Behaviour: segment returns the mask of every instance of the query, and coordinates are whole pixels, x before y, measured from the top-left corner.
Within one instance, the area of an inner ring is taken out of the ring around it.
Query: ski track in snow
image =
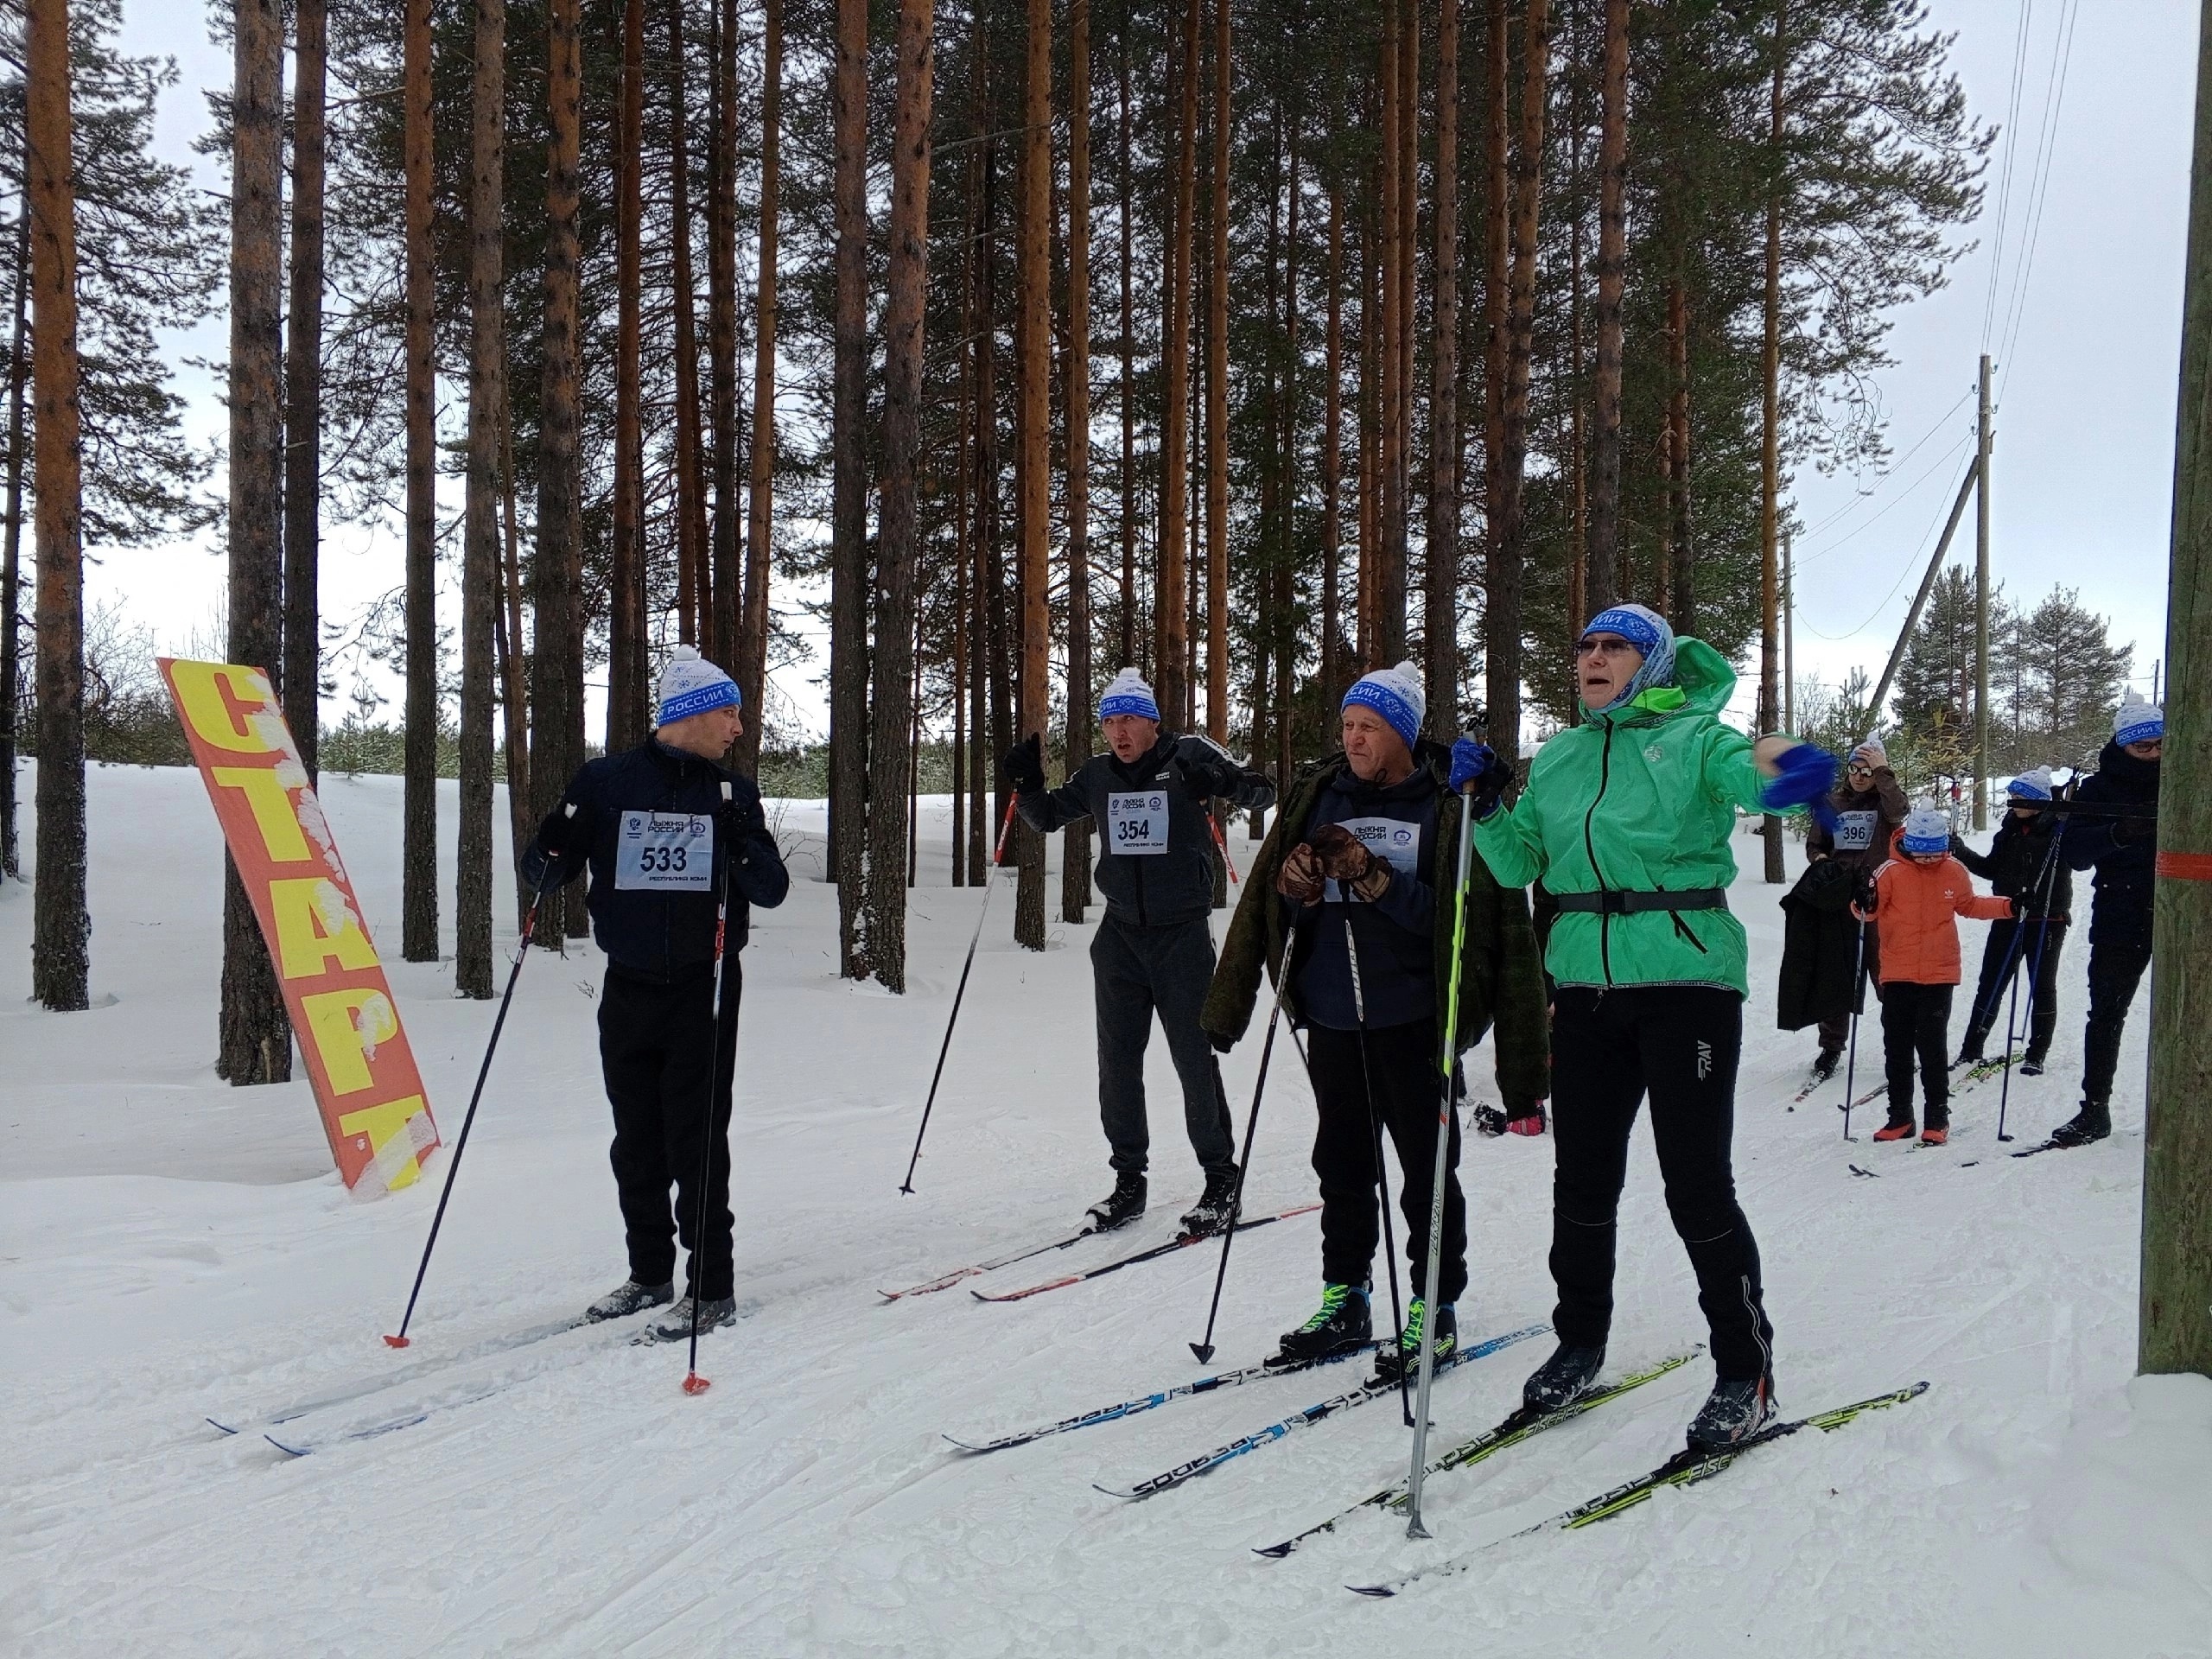
[[[1013,1305],[977,1304],[968,1286],[1016,1287],[1161,1240],[1197,1186],[1163,1043],[1153,1045],[1154,1209],[1137,1227],[921,1298],[877,1295],[1060,1231],[1108,1180],[1096,1119],[1087,927],[1053,923],[1041,956],[1013,947],[1007,910],[984,942],[912,1198],[897,1192],[979,893],[947,887],[945,805],[927,808],[907,998],[834,979],[835,894],[819,882],[821,804],[781,810],[798,880],[785,908],[753,918],[734,1131],[741,1321],[701,1342],[704,1396],[680,1393],[685,1351],[588,1331],[416,1373],[475,1342],[569,1315],[623,1269],[593,1034],[601,959],[587,944],[528,963],[404,1357],[386,1351],[445,1172],[385,1202],[355,1205],[337,1185],[306,1084],[233,1091],[212,1077],[220,912],[219,833],[192,772],[96,767],[90,785],[95,1008],[53,1016],[28,1003],[30,892],[0,888],[0,1369],[13,1419],[0,1463],[0,1652],[16,1655],[1300,1655],[1439,1643],[1496,1655],[2212,1656],[2212,1381],[2133,1377],[2145,1006],[2130,1019],[2112,1140],[2085,1153],[2011,1162],[2072,1110],[2085,996],[2086,939],[2068,940],[2061,1033],[2045,1078],[2014,1080],[2008,1148],[1995,1143],[1996,1081],[1961,1098],[1952,1146],[1926,1153],[1840,1137],[1840,1082],[1785,1113],[1813,1042],[1770,1030],[1780,917],[1755,877],[1737,888],[1756,963],[1738,1112],[1738,1185],[1764,1250],[1783,1407],[1794,1416],[1926,1376],[1923,1398],[1825,1435],[1798,1435],[1597,1529],[1501,1542],[1466,1573],[1375,1603],[1341,1588],[1482,1547],[1647,1468],[1675,1448],[1710,1376],[1702,1360],[1427,1491],[1433,1543],[1408,1544],[1398,1518],[1364,1511],[1279,1562],[1250,1553],[1403,1474],[1407,1434],[1385,1402],[1287,1437],[1140,1505],[1090,1489],[1163,1469],[1351,1386],[1358,1363],[1250,1384],[982,1457],[942,1442],[1058,1418],[1260,1357],[1315,1296],[1317,1221],[1305,1216],[1237,1240],[1211,1368],[1191,1363],[1218,1256],[1205,1248]],[[1460,1313],[1470,1341],[1548,1317],[1548,1141],[1468,1141],[1474,1286]],[[1641,1127],[1624,1213],[1614,1375],[1703,1333]],[[445,1135],[455,1134],[493,1009],[453,998],[449,963],[386,965]],[[397,940],[398,779],[330,776],[323,798],[373,932]],[[1310,1198],[1311,1093],[1287,1048],[1269,1078],[1248,1203],[1272,1209]],[[201,1417],[259,1414],[403,1370],[411,1380],[285,1426],[311,1440],[448,1402],[420,1424],[296,1459]],[[1506,1414],[1541,1338],[1440,1378],[1433,1442],[1440,1451]],[[1259,1043],[1224,1062],[1240,1133]],[[449,894],[453,785],[439,842]]]

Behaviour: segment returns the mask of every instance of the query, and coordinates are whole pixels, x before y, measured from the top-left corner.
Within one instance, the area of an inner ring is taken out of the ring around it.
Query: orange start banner
[[[257,667],[163,658],[159,664],[270,954],[340,1173],[356,1197],[377,1197],[413,1183],[438,1139],[413,1057],[333,835],[264,671]]]

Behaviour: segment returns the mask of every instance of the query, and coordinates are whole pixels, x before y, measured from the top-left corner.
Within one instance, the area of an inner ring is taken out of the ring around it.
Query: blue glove
[[[1777,762],[1778,775],[1767,782],[1761,790],[1760,804],[1768,810],[1779,810],[1801,804],[1808,807],[1817,823],[1832,833],[1839,823],[1827,798],[1834,788],[1839,767],[1835,757],[1814,745],[1801,743],[1783,753]]]
[[[1463,734],[1453,742],[1448,785],[1453,792],[1467,790],[1470,810],[1478,820],[1485,820],[1497,810],[1510,773],[1491,747]]]

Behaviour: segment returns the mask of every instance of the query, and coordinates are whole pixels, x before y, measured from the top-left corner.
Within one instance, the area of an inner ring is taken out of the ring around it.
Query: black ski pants
[[[1439,1034],[1433,1019],[1367,1032],[1367,1070],[1363,1071],[1360,1033],[1316,1026],[1307,1028],[1308,1056],[1319,1117],[1312,1162],[1320,1184],[1324,1282],[1362,1285],[1370,1282],[1380,1228],[1375,1134],[1376,1119],[1395,1148],[1402,1173],[1401,1201],[1410,1297],[1425,1288],[1441,1082],[1438,1068]],[[1457,1172],[1462,1142],[1455,1110],[1446,1155],[1444,1249],[1440,1267],[1439,1302],[1455,1304],[1467,1286],[1465,1205]],[[1368,1079],[1372,1076],[1374,1116],[1370,1116]]]
[[[1870,920],[1864,924],[1864,941],[1861,975],[1862,983],[1875,988],[1878,998],[1879,944],[1878,924]],[[1847,1011],[1836,1018],[1820,1021],[1818,1028],[1821,1050],[1840,1052],[1847,1046],[1853,1019]],[[1856,984],[1853,1001],[1858,1001]],[[1858,954],[1858,947],[1854,944],[1854,954]]]
[[[1916,1058],[1925,1094],[1928,1122],[1941,1127],[1948,1122],[1948,1030],[1955,986],[1893,981],[1883,987],[1882,1020],[1890,1120],[1897,1123],[1912,1119]]]
[[[646,982],[610,966],[600,999],[599,1024],[602,1071],[615,1124],[610,1157],[626,1230],[631,1278],[646,1286],[669,1282],[673,1277],[678,1238],[691,1255],[686,1287],[709,1301],[734,1294],[732,1217],[728,1204],[733,1068],[742,972],[734,958],[727,963],[721,1020],[714,1019],[711,974],[671,983]],[[702,1136],[707,1134],[710,1070],[714,1083],[711,1158],[704,1195],[698,1189]],[[702,1195],[706,1220],[703,1242],[696,1227]]]
[[[2069,924],[2064,919],[2041,921],[2032,918],[2022,922],[2001,920],[1990,924],[1966,1041],[1967,1052],[1980,1054],[1990,1033],[2010,1015],[2010,1009],[2000,1006],[2015,976],[2035,972],[2026,1059],[2038,1064],[2046,1057],[2055,1033],[2057,1009],[2057,967]]]
[[[2152,955],[2148,942],[2093,939],[2088,970],[2089,1008],[2084,1041],[2083,1098],[2108,1104],[2117,1066],[2120,1041],[2130,1005]]]
[[[1755,1378],[1771,1370],[1771,1328],[1764,1314],[1758,1248],[1736,1197],[1732,1165],[1733,1093],[1741,1048],[1742,998],[1731,988],[1703,986],[1562,987],[1554,1004],[1554,1227],[1550,1263],[1560,1296],[1553,1323],[1561,1342],[1574,1346],[1604,1346],[1612,1318],[1618,1206],[1634,1119],[1647,1092],[1667,1207],[1694,1271],[1718,1373],[1726,1378]]]
[[[1116,1173],[1145,1173],[1150,1143],[1143,1065],[1156,1011],[1182,1087],[1186,1130],[1198,1162],[1208,1174],[1233,1175],[1236,1163],[1230,1116],[1211,1046],[1199,1024],[1199,1015],[1214,973],[1215,953],[1205,917],[1163,926],[1134,926],[1107,916],[1092,940],[1101,1118]]]

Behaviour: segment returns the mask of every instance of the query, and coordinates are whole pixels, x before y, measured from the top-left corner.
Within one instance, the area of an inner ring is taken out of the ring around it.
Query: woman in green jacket
[[[1634,1115],[1648,1092],[1669,1210],[1698,1279],[1719,1380],[1688,1432],[1693,1446],[1723,1447],[1755,1433],[1774,1415],[1770,1326],[1764,1311],[1757,1244],[1736,1198],[1731,1160],[1733,1096],[1747,985],[1745,936],[1726,899],[1738,870],[1730,843],[1738,810],[1777,810],[1816,801],[1834,782],[1834,758],[1788,738],[1751,739],[1719,721],[1736,680],[1721,654],[1642,607],[1624,604],[1594,617],[1576,644],[1576,676],[1584,721],[1545,744],[1516,804],[1502,802],[1510,772],[1488,750],[1463,738],[1455,749],[1452,785],[1468,787],[1478,851],[1501,887],[1520,887],[1541,878],[1560,910],[1547,944],[1547,966],[1554,981],[1554,1230],[1550,1262],[1560,1298],[1554,1318],[1560,1349],[1525,1384],[1528,1404],[1555,1409],[1591,1389],[1603,1364],[1611,1320],[1618,1208]]]

